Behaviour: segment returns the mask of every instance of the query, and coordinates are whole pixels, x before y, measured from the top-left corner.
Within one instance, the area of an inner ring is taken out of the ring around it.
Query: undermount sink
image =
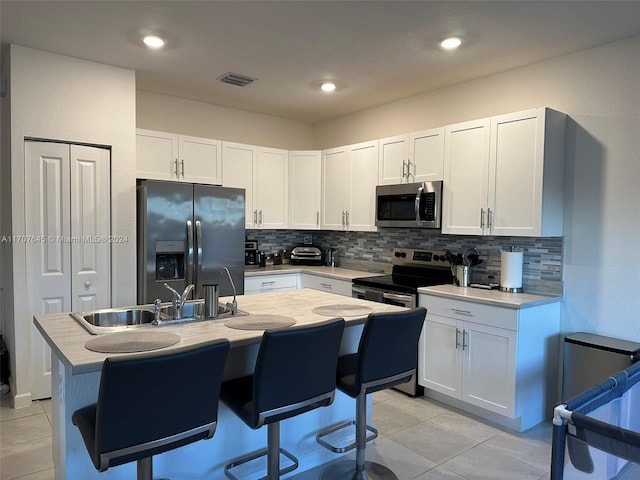
[[[134,328],[147,327],[152,327],[182,323],[213,320],[227,318],[233,316],[243,316],[249,313],[239,310],[234,315],[221,304],[218,309],[218,316],[214,318],[204,318],[204,301],[197,301],[187,302],[183,305],[181,318],[173,319],[173,307],[172,303],[162,304],[160,314],[160,324],[153,324],[155,318],[153,305],[141,305],[129,307],[104,309],[88,312],[74,312],[69,314],[93,335],[99,334],[112,333]]]

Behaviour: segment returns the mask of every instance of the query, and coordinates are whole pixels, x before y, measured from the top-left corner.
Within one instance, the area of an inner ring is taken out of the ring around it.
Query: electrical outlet
[[[303,239],[303,243],[306,244],[311,244],[312,242],[312,236],[304,236]]]

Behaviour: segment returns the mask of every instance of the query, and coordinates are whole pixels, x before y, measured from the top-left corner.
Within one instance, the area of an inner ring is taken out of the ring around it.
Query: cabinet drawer
[[[310,288],[351,297],[351,282],[343,280],[339,280],[321,276],[307,274],[303,274],[302,279],[302,286],[305,288]]]
[[[420,295],[420,306],[424,306],[430,314],[448,317],[511,330],[517,331],[518,323],[518,311],[514,309],[499,307],[471,302],[428,295]]]
[[[252,277],[245,277],[245,292],[261,292],[284,289],[298,289],[298,275],[294,274],[269,275]]]

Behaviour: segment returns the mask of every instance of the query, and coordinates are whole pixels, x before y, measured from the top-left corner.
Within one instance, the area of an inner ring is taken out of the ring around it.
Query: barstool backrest
[[[254,410],[259,416],[258,425],[272,423],[304,412],[320,406],[329,405],[333,400],[336,382],[335,375],[339,351],[345,323],[343,319],[335,319],[311,326],[299,326],[265,331],[258,354],[253,379]]]
[[[365,385],[384,379],[390,379],[390,383],[379,384],[374,391],[394,384],[393,378],[406,372],[417,369],[417,345],[427,312],[423,306],[408,311],[385,313],[369,314],[360,341],[358,352],[359,366],[356,371],[360,374],[360,378],[355,378],[356,384]]]
[[[95,452],[100,456],[101,470],[163,452],[191,442],[213,436],[217,419],[219,392],[230,342],[223,340],[193,347],[188,347],[160,353],[156,352],[151,353],[108,358],[104,361],[96,409]]]

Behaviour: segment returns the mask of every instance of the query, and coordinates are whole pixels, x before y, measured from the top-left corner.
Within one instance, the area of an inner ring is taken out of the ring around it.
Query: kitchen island
[[[52,381],[53,455],[56,479],[135,479],[135,463],[114,467],[99,475],[89,458],[78,430],[71,422],[72,413],[79,408],[95,402],[97,398],[102,362],[109,354],[99,353],[85,349],[85,343],[95,337],[66,313],[34,316],[34,323],[52,349]],[[223,466],[235,457],[266,447],[266,429],[251,430],[224,405],[220,404],[217,432],[211,440],[198,442],[154,457],[154,473],[159,477],[199,479],[224,479]],[[315,307],[335,305],[357,305],[369,307],[375,312],[388,312],[404,310],[400,307],[356,299],[309,289],[241,296],[237,298],[239,309],[254,315],[261,314],[282,315],[294,318],[297,325],[309,325],[327,320],[332,317],[312,313]],[[334,403],[326,408],[321,408],[282,422],[281,426],[282,446],[298,457],[301,465],[293,474],[309,469],[337,457],[315,443],[315,435],[319,430],[354,417],[355,405],[353,399],[337,391]],[[227,327],[224,319],[154,327],[149,325],[141,328],[157,328],[180,336],[180,341],[166,350],[224,338],[232,342],[225,370],[225,380],[252,373],[263,330],[240,330]],[[345,354],[356,350],[366,315],[345,317],[346,325],[340,353]],[[122,398],[123,409],[145,407],[136,403],[136,399]],[[221,302],[231,300],[224,297]],[[175,413],[168,410],[167,415]]]

